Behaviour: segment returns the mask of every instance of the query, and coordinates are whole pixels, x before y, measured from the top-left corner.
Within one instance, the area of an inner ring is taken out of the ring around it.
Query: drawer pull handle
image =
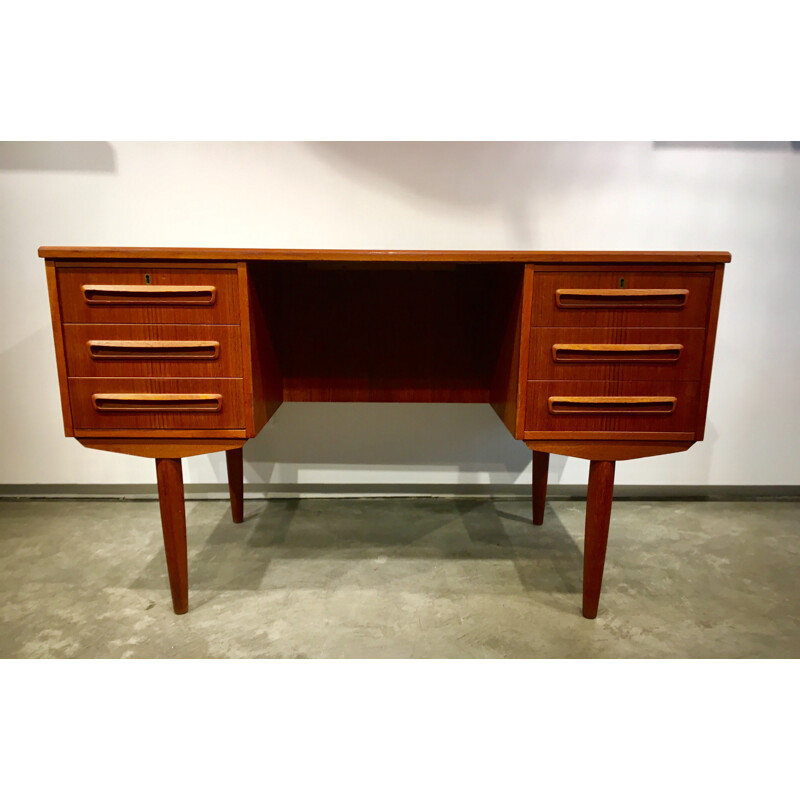
[[[82,290],[86,303],[91,306],[102,305],[148,306],[155,305],[213,306],[216,299],[216,286],[164,286],[142,285],[83,285]]]
[[[151,341],[89,340],[87,344],[91,358],[95,360],[198,360],[209,361],[218,359],[220,346],[218,341]]]
[[[676,344],[555,344],[552,347],[552,357],[555,362],[613,362],[617,363],[634,362],[661,363],[677,363],[683,350],[683,345]]]
[[[584,414],[588,413],[609,414],[668,414],[674,412],[677,402],[677,397],[638,397],[634,396],[606,397],[561,397],[551,396],[548,400],[548,409],[551,414]]]
[[[556,305],[561,309],[644,308],[684,308],[690,290],[679,289],[560,289],[556,291]]]
[[[148,413],[159,412],[220,412],[222,408],[222,396],[218,394],[92,394],[92,404],[97,412],[144,412]]]

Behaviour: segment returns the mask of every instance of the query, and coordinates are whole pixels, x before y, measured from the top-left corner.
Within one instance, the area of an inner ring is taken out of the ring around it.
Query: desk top
[[[311,249],[270,249],[142,247],[69,247],[43,246],[38,249],[39,257],[53,259],[111,259],[225,261],[304,261],[440,262],[479,263],[510,262],[546,264],[571,263],[656,263],[671,264],[726,263],[731,260],[730,252],[690,251],[463,251],[439,250],[351,250]]]

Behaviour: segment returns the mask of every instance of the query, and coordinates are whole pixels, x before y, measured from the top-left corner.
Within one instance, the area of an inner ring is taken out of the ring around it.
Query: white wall
[[[39,245],[177,246],[432,249],[556,249],[731,250],[734,259],[726,270],[705,441],[685,453],[618,464],[617,484],[712,485],[799,485],[800,403],[800,152],[787,143],[677,144],[647,143],[112,143],[0,144],[0,484],[153,483],[152,461],[88,450],[63,436],[43,261],[35,255]],[[361,405],[285,404],[257,440],[246,445],[246,480],[261,483],[523,483],[529,479],[529,451],[511,438],[488,405]],[[185,481],[207,483],[224,480],[224,457],[218,454],[186,460]],[[571,484],[585,481],[588,462],[553,457],[550,481]]]

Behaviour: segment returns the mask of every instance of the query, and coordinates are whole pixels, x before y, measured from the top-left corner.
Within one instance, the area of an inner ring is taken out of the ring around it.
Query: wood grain
[[[715,268],[712,293],[707,324],[707,331],[700,391],[697,403],[697,440],[703,440],[706,425],[707,409],[709,397],[711,376],[721,299],[721,295],[724,269],[722,264],[718,264]]]
[[[700,386],[699,382],[635,381],[528,381],[526,431],[545,431],[577,434],[594,431],[615,432],[693,432],[696,424],[696,403]],[[570,413],[554,413],[550,398],[584,399],[587,403],[598,404],[600,398],[634,407],[631,413],[605,412],[598,408],[575,409]],[[636,403],[629,402],[628,398],[664,398],[674,398],[671,412],[651,413],[653,409],[645,408],[636,409]]]
[[[496,359],[490,386],[490,404],[512,435],[516,434],[519,385],[520,362],[524,309],[523,268],[515,270],[507,270],[505,292],[498,292],[496,301],[500,306],[502,317],[498,323],[499,328],[504,329]]]
[[[518,376],[517,402],[515,438],[521,438],[525,425],[525,417],[527,405],[527,375],[524,365],[528,363],[530,358],[529,354],[530,340],[526,333],[532,322],[533,306],[533,291],[535,274],[533,265],[525,264],[523,291],[523,303],[520,334],[520,358]]]
[[[516,268],[502,265],[496,270],[460,265],[449,271],[407,270],[341,270],[281,269],[276,279],[275,317],[271,324],[286,401],[459,402],[489,402],[493,377],[514,296],[507,272]]]
[[[481,263],[508,262],[554,264],[575,262],[583,264],[647,262],[654,263],[679,264],[727,263],[732,259],[729,252],[671,251],[469,251],[298,249],[185,248],[166,247],[160,248],[132,247],[71,247],[41,246],[38,251],[39,257],[57,259],[107,259],[249,261],[422,261],[448,261]]]
[[[238,333],[244,355],[244,360],[247,367],[243,373],[243,382],[245,427],[248,438],[256,436],[254,378],[252,336],[250,321],[251,307],[257,303],[256,297],[251,300],[248,285],[246,264],[240,262],[237,266],[237,285],[239,297],[239,326]]]
[[[172,394],[163,392],[158,394],[142,393],[94,393],[90,398],[95,411],[102,413],[110,412],[115,413],[123,411],[152,413],[157,412],[180,413],[196,413],[200,411],[217,413],[222,410],[222,394],[210,394],[188,393]]]
[[[555,294],[557,307],[564,309],[593,309],[666,308],[684,308],[688,299],[689,291],[685,289],[665,289],[652,288],[648,289],[558,289]]]
[[[184,428],[163,429],[141,428],[116,428],[109,430],[102,428],[98,429],[76,428],[73,434],[77,437],[91,439],[99,438],[104,439],[109,437],[120,438],[127,438],[133,440],[189,440],[197,438],[219,440],[234,439],[239,440],[240,446],[242,440],[247,438],[246,430],[242,428],[236,429],[220,429],[204,428],[200,429]]]
[[[710,273],[682,272],[650,272],[627,270],[599,270],[559,272],[536,272],[532,319],[533,326],[596,327],[639,327],[705,327],[713,278]],[[610,307],[579,305],[564,308],[558,305],[559,292],[590,291],[595,295],[604,290],[618,291],[623,280],[627,295],[633,290],[686,291],[685,305],[642,307],[635,302]]]
[[[606,460],[591,460],[590,466],[587,496],[585,528],[583,584],[583,616],[589,620],[597,617],[605,560],[613,494],[615,462]]]
[[[243,452],[242,448],[226,450],[226,461],[229,490],[231,506],[232,520],[235,523],[241,523],[243,519]]]
[[[651,431],[615,431],[603,430],[593,431],[589,430],[559,431],[525,430],[522,438],[526,441],[534,440],[551,441],[585,441],[589,442],[606,440],[613,441],[628,441],[632,442],[651,441],[656,436],[659,441],[681,442],[694,441],[694,432],[690,431],[671,432],[665,431],[659,431],[655,433]]]
[[[65,324],[63,328],[68,375],[72,377],[239,377],[243,377],[242,340],[239,326],[176,325]],[[199,351],[190,348],[205,343],[205,350]],[[91,343],[104,343],[99,348]],[[216,357],[210,349],[216,347]]]
[[[546,496],[550,453],[534,450],[532,452],[532,521],[534,525],[539,525],[543,524]]]
[[[156,458],[156,465],[159,500],[162,524],[162,529],[174,614],[185,614],[188,610],[188,568],[184,492],[181,460],[177,458]]]
[[[180,361],[214,361],[219,358],[220,342],[215,340],[103,340],[90,339],[86,343],[89,356],[96,361],[120,360],[131,361],[161,361],[165,360]]]
[[[244,428],[244,408],[243,383],[241,379],[223,378],[214,379],[106,378],[69,378],[69,387],[75,428],[104,430],[133,428],[166,430],[183,428],[188,430]],[[194,411],[146,410],[144,405],[140,404],[141,410],[98,410],[92,399],[93,395],[127,395],[150,396],[164,399],[174,395],[216,395],[220,396],[219,407]]]
[[[243,308],[241,325],[242,337],[249,347],[250,357],[246,360],[250,367],[252,407],[253,411],[251,436],[255,437],[284,401],[284,384],[277,354],[273,327],[280,318],[279,270],[277,266],[255,271],[242,264],[239,269],[240,292],[248,298],[247,306]]]
[[[207,325],[239,324],[237,275],[235,270],[193,264],[191,268],[178,269],[171,265],[139,265],[127,263],[115,268],[108,264],[100,263],[92,266],[57,266],[59,292],[63,321],[68,323],[161,324],[191,323]],[[176,289],[208,285],[213,288],[213,304],[186,303],[182,300],[171,304],[162,300],[121,303],[86,303],[85,287],[94,285],[117,286],[123,289],[140,285],[142,292],[167,288]],[[149,275],[150,283],[145,283]]]
[[[694,274],[713,273],[715,267],[714,258],[707,262],[673,261],[669,259],[661,260],[639,260],[634,258],[602,261],[592,261],[588,258],[584,259],[577,258],[580,254],[576,253],[576,259],[572,261],[558,261],[544,262],[540,260],[534,264],[537,273],[556,272],[560,273],[581,272],[605,268],[606,270],[619,268],[639,272],[683,272],[690,271]]]
[[[657,362],[675,363],[679,360],[683,346],[679,344],[656,344],[652,345],[634,344],[627,345],[611,344],[574,344],[560,343],[552,346],[552,355],[555,362],[561,363],[568,362],[595,363],[599,361],[618,362],[650,363]]]
[[[58,284],[56,270],[52,260],[46,260],[46,272],[49,302],[55,350],[56,365],[59,384],[62,415],[65,436],[74,436],[74,431],[68,386],[68,372],[66,360],[60,304],[58,293]]]
[[[611,397],[583,396],[549,396],[548,401],[548,410],[550,414],[583,414],[587,413],[608,414],[671,414],[675,409],[677,398],[668,396],[615,396]]]
[[[617,461],[668,454],[685,451],[693,445],[694,441],[649,441],[645,440],[633,441],[595,440],[554,440],[545,440],[525,441],[529,448],[534,451],[593,460],[610,460]]]
[[[215,286],[196,286],[190,285],[180,286],[168,285],[162,286],[146,285],[100,284],[83,284],[81,290],[85,304],[91,306],[192,306],[209,307],[215,305],[217,292]]]
[[[100,437],[78,437],[77,441],[86,448],[150,458],[180,458],[223,451],[242,447],[242,439],[202,439],[196,434],[190,439],[173,439]]]
[[[530,351],[528,374],[531,379],[546,380],[665,380],[669,381],[700,380],[705,346],[705,332],[703,328],[588,328],[534,327],[530,330]]]

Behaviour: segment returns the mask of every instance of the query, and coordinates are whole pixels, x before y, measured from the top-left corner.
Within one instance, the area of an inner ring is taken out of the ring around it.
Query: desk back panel
[[[261,307],[268,309],[270,335],[275,343],[284,401],[394,402],[489,402],[492,382],[509,318],[514,312],[523,266],[511,264],[471,265],[392,264],[389,269],[381,265],[336,264],[310,265],[295,263],[269,266],[270,278],[256,282]]]

